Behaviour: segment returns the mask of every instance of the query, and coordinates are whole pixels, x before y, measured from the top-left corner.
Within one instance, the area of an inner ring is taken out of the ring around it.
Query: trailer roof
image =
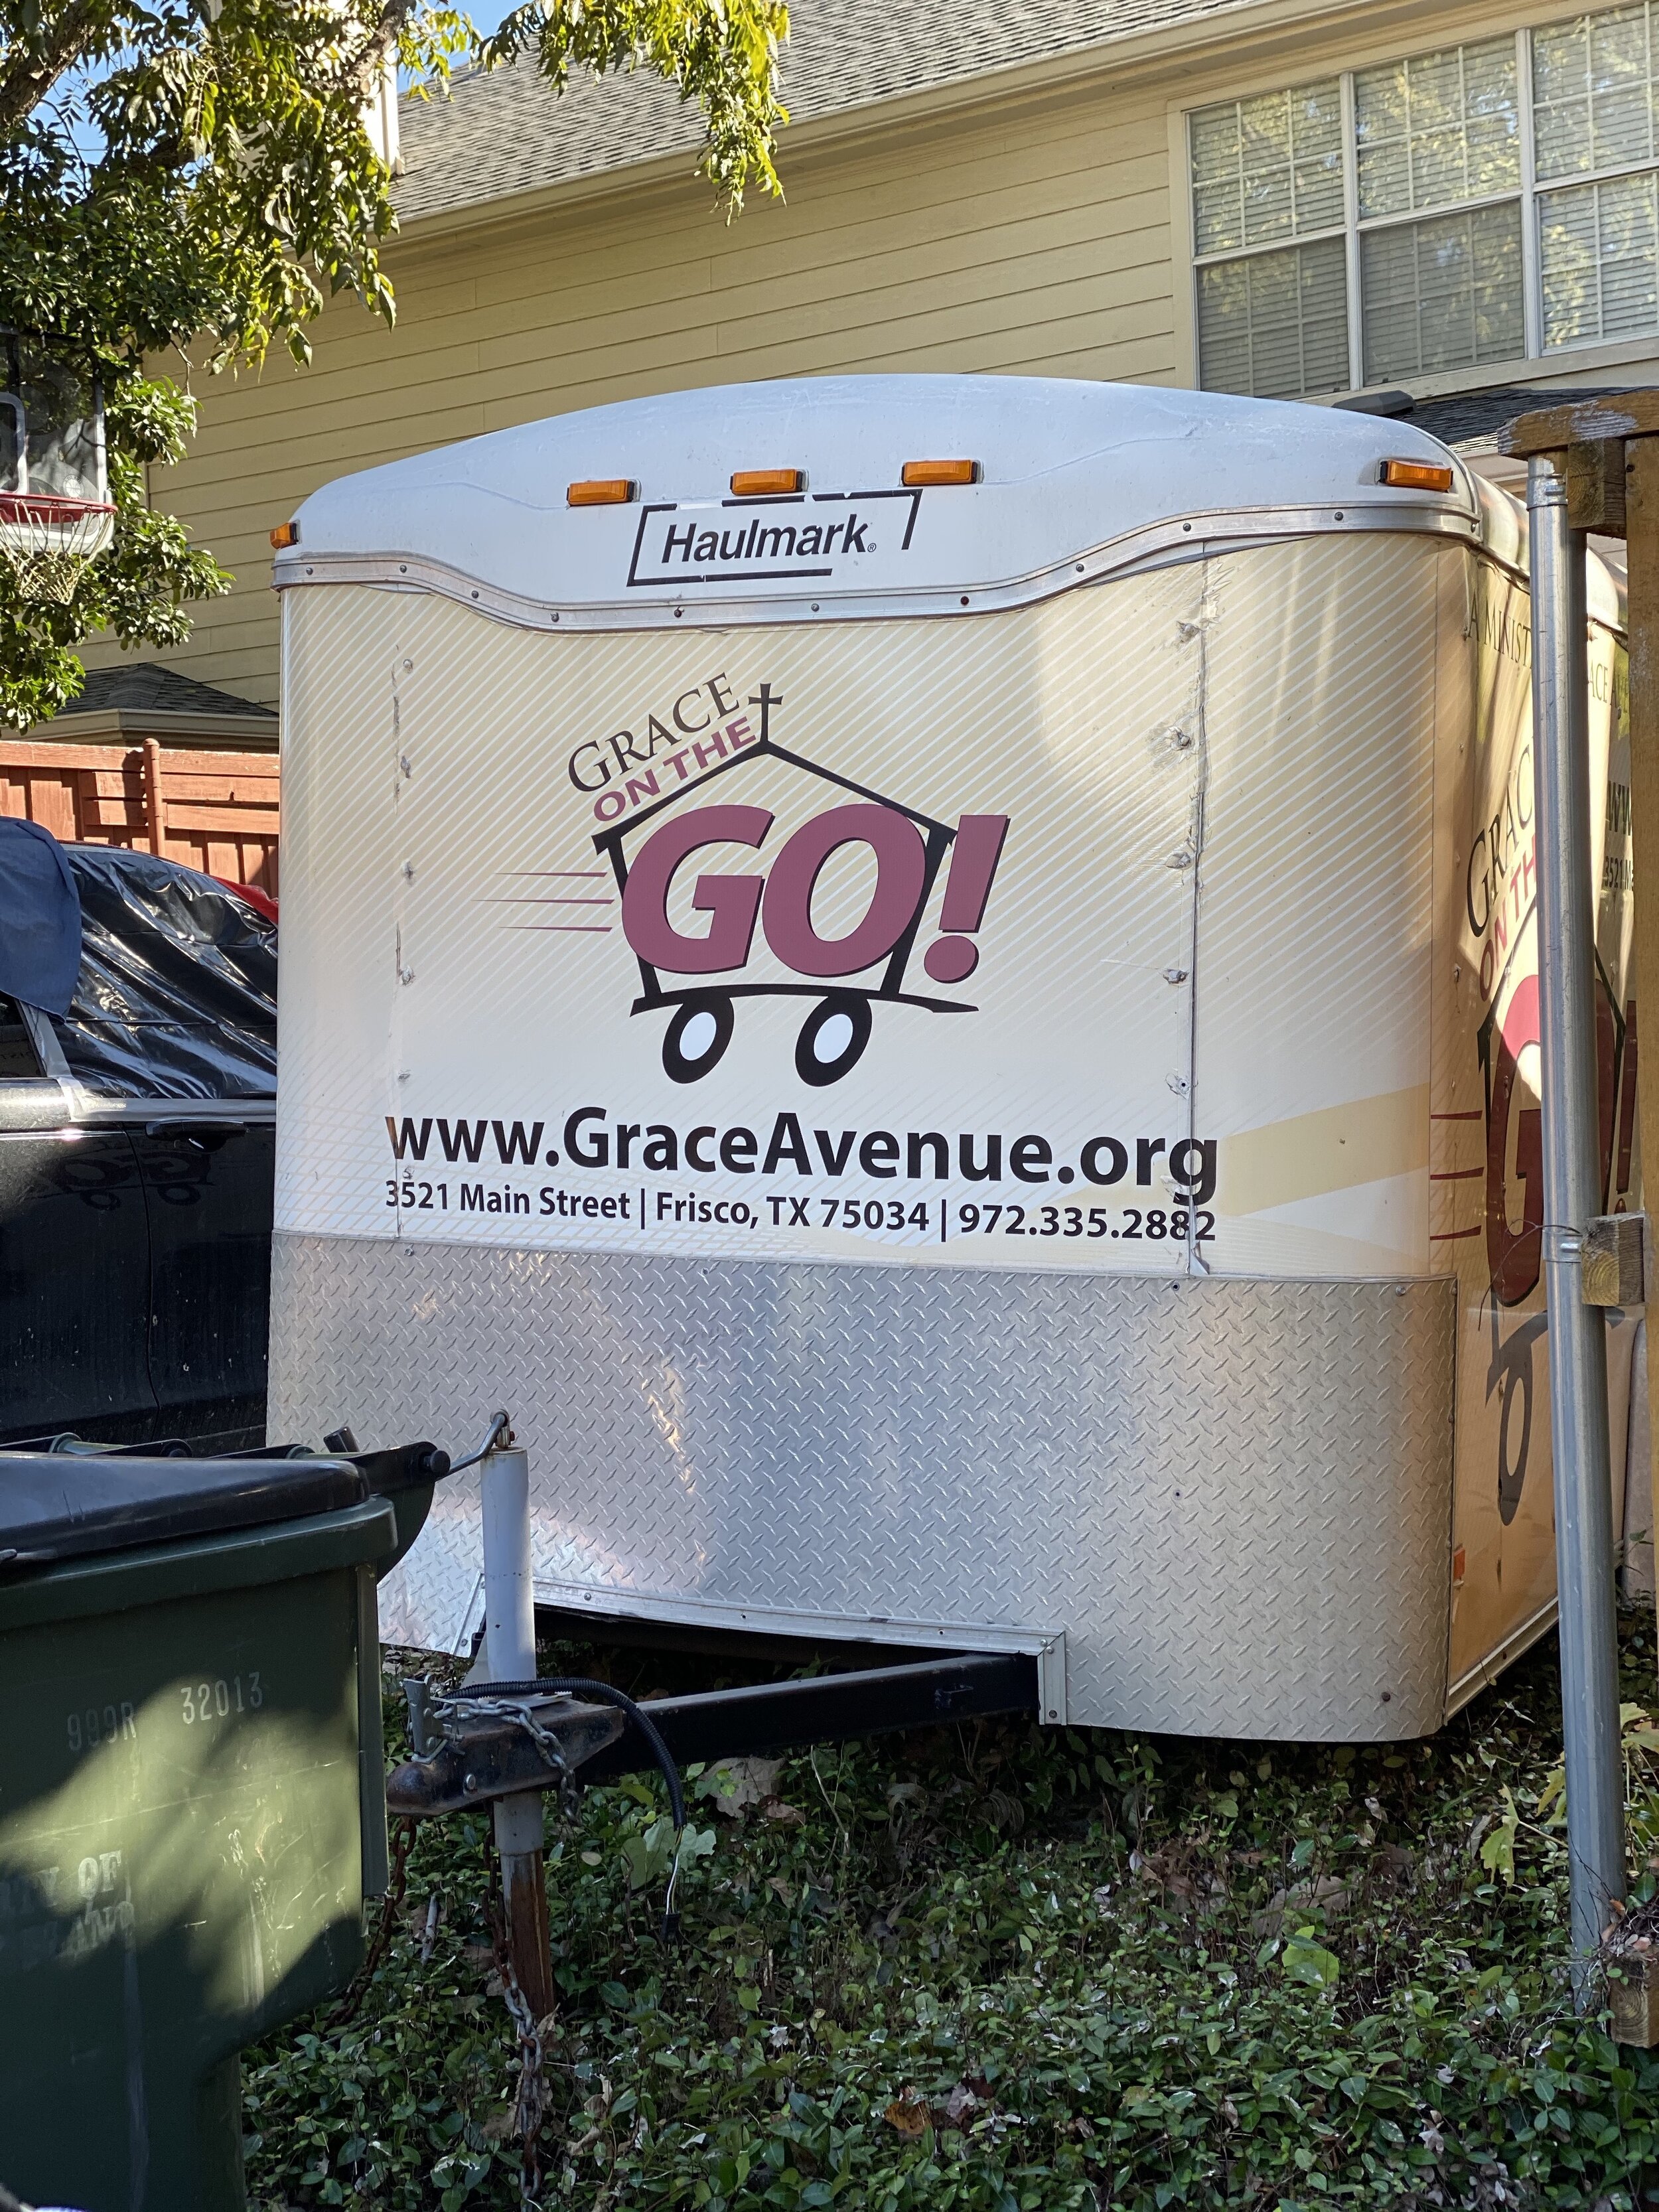
[[[299,541],[276,562],[276,584],[374,580],[435,589],[531,626],[647,627],[678,622],[970,610],[1036,600],[1085,579],[1224,544],[1316,531],[1425,529],[1471,541],[1485,534],[1474,480],[1441,444],[1410,424],[1354,412],[1156,387],[994,376],[884,375],[768,382],[640,398],[501,431],[336,481],[299,509]],[[972,486],[904,490],[905,463],[964,459],[980,465]],[[787,497],[733,499],[733,471],[785,468],[804,471],[805,489]],[[1452,467],[1449,493],[1394,489],[1379,481],[1389,458]],[[628,503],[572,509],[567,487],[594,478],[628,478],[638,491]]]

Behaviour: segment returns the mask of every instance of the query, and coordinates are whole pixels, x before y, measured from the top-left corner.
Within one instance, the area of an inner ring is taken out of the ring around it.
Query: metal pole
[[[527,1453],[520,1449],[489,1452],[481,1463],[485,1594],[486,1651],[489,1679],[499,1681],[530,1680],[537,1676]],[[535,2018],[540,2019],[554,2008],[544,1856],[543,1800],[538,1792],[498,1800],[494,1814],[495,1841],[501,1861],[508,1953],[521,1990]]]
[[[1541,1026],[1544,1237],[1574,1990],[1582,2010],[1597,1999],[1590,1962],[1626,1880],[1603,1316],[1582,1300],[1582,1249],[1586,1224],[1601,1211],[1595,1045],[1595,951],[1587,718],[1586,595],[1583,539],[1568,524],[1565,479],[1546,454],[1528,461],[1537,857],[1537,921]]]

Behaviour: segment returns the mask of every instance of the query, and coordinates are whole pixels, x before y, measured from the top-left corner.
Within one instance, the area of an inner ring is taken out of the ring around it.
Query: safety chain
[[[556,1735],[538,1721],[530,1701],[510,1698],[471,1697],[434,1699],[429,1709],[430,1716],[446,1735],[453,1723],[482,1716],[512,1721],[520,1725],[542,1753],[550,1768],[559,1777],[560,1809],[568,1820],[580,1814],[580,1796],[562,1747]]]
[[[530,1704],[523,1698],[501,1696],[440,1697],[432,1701],[428,1712],[446,1731],[451,1723],[482,1715],[517,1721],[522,1726],[560,1770],[566,1765],[557,1740],[536,1720]]]
[[[361,1966],[340,2003],[325,2021],[325,2032],[331,2033],[349,2024],[357,2012],[373,1978],[384,1960],[406,1892],[409,1860],[416,1837],[417,1821],[412,1817],[402,1814],[397,1820],[397,1832],[392,1844],[389,1881],[379,1924]]]
[[[520,2073],[513,2125],[523,2145],[520,2202],[524,2212],[538,2212],[542,2173],[539,2136],[549,2103],[544,2066],[544,2053],[538,2024],[520,1987],[509,1957],[498,1863],[487,1839],[485,1848],[488,1873],[486,1903],[495,1970],[501,1986],[501,1995],[518,2039]]]

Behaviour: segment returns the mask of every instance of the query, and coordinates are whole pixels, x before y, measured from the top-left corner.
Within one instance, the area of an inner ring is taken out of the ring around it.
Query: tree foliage
[[[149,471],[180,457],[195,423],[190,375],[258,363],[274,343],[307,361],[307,327],[330,296],[349,290],[390,322],[395,304],[380,253],[395,225],[392,175],[374,150],[364,114],[390,69],[441,94],[453,67],[534,66],[556,94],[572,70],[650,70],[702,108],[705,173],[732,210],[750,189],[776,191],[777,50],[788,26],[784,0],[528,0],[485,38],[463,13],[415,0],[0,0],[0,327],[50,335],[80,368],[101,377],[107,408],[114,544],[88,567],[65,608],[24,599],[0,562],[0,720],[20,726],[53,713],[80,689],[75,644],[102,627],[126,643],[173,644],[188,630],[187,602],[227,589],[229,580],[175,520],[149,504]]]

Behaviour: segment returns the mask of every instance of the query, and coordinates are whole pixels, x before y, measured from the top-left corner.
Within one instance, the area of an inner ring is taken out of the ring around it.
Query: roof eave
[[[276,715],[255,712],[238,714],[123,706],[76,708],[72,704],[52,720],[16,734],[19,739],[34,744],[118,743],[131,748],[154,736],[164,747],[275,752],[279,743],[280,720]]]

